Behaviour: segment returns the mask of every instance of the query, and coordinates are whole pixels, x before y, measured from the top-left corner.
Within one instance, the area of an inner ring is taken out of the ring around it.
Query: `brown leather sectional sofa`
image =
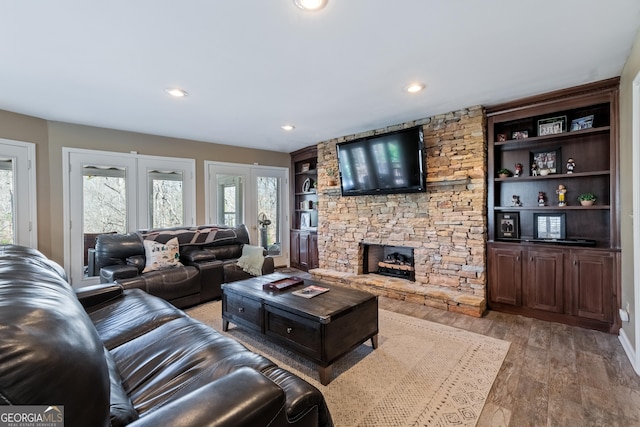
[[[66,280],[64,270],[34,249],[11,245],[0,246],[0,405],[56,405],[64,411],[65,426],[190,426],[333,426],[322,394],[313,386],[228,337],[191,318],[168,302],[137,289],[124,290],[119,284],[102,284],[74,291]]]
[[[245,225],[233,227],[213,225],[195,227],[181,227],[140,231],[126,234],[105,234],[97,237],[95,248],[95,262],[102,283],[119,283],[126,289],[138,288],[167,300],[179,308],[184,308],[221,297],[221,283],[247,279],[252,277],[236,266],[237,259],[242,255],[243,246],[249,243],[248,231]],[[180,255],[182,266],[143,273],[145,265],[145,255],[144,240],[152,240],[163,244],[173,238],[178,238]],[[265,257],[262,273],[267,274],[274,272],[273,257]]]

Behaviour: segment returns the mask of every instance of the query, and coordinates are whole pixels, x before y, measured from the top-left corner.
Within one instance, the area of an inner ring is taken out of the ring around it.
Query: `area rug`
[[[508,342],[384,310],[379,310],[379,344],[377,349],[372,349],[370,340],[336,362],[333,367],[332,381],[326,386],[320,384],[316,365],[309,361],[266,340],[259,334],[231,325],[227,333],[251,349],[303,378],[321,390],[326,400],[336,427],[351,426],[475,426],[490,390],[509,348]],[[186,311],[189,315],[221,332],[221,303],[217,300]]]

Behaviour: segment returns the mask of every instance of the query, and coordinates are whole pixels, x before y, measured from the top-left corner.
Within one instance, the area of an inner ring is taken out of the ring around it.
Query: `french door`
[[[277,266],[289,265],[289,250],[287,229],[289,229],[288,206],[288,170],[284,168],[223,163],[219,162],[205,162],[206,176],[206,216],[209,224],[223,224],[231,226],[245,224],[249,231],[251,244],[264,247]]]
[[[112,233],[124,233],[145,228],[159,228],[195,224],[195,188],[194,181],[195,161],[190,159],[172,159],[160,157],[64,148],[63,153],[64,168],[69,171],[64,177],[65,222],[69,231],[65,235],[65,268],[74,287],[89,285],[99,281],[90,265],[89,250],[94,247],[96,238],[99,234]]]
[[[35,157],[35,144],[4,139],[0,139],[0,244],[17,244],[37,248],[37,217],[36,194]]]

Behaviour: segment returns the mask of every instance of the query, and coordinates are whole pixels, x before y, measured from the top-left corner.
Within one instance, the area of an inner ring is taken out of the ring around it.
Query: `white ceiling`
[[[0,0],[0,109],[51,120],[226,144],[289,152],[320,141],[439,114],[474,105],[488,105],[620,75],[640,24],[640,1],[636,0],[331,0],[324,10],[314,13],[300,11],[291,0],[55,0]],[[426,91],[412,95],[403,92],[403,87],[414,80],[426,83]],[[185,89],[190,96],[180,99],[170,98],[163,89],[176,86]],[[288,122],[297,127],[288,134],[279,127]]]

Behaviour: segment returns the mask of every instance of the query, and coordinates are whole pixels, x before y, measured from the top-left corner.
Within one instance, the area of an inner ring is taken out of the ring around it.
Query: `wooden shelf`
[[[584,172],[575,172],[571,174],[551,174],[544,176],[523,176],[517,177],[497,178],[493,178],[494,182],[512,182],[519,181],[523,182],[528,181],[533,181],[551,179],[570,179],[603,175],[610,175],[610,170],[598,170],[600,171]]]
[[[612,332],[618,331],[620,321],[617,312],[620,307],[620,246],[618,152],[618,80],[605,81],[488,108],[487,131],[488,138],[487,239],[487,301],[491,309]],[[570,128],[571,121],[593,115],[593,128],[537,137],[539,120],[566,116],[565,127]],[[538,161],[538,168],[554,168],[559,172],[567,172],[565,163],[570,156],[576,163],[576,172],[529,176],[534,153],[555,152],[555,156]],[[513,167],[519,163],[527,176],[499,178],[496,170]],[[577,199],[581,193],[595,193],[598,202],[591,206],[581,206]],[[566,184],[567,192],[564,199],[571,205],[558,207],[556,192],[559,184]],[[498,136],[527,131],[531,137],[497,142]],[[537,222],[540,214],[561,214],[555,222]],[[550,231],[562,238],[557,241],[541,241],[533,236],[543,236]],[[544,193],[547,206],[537,206],[538,193]],[[510,206],[515,195],[527,206]],[[505,235],[513,239],[501,239]]]

